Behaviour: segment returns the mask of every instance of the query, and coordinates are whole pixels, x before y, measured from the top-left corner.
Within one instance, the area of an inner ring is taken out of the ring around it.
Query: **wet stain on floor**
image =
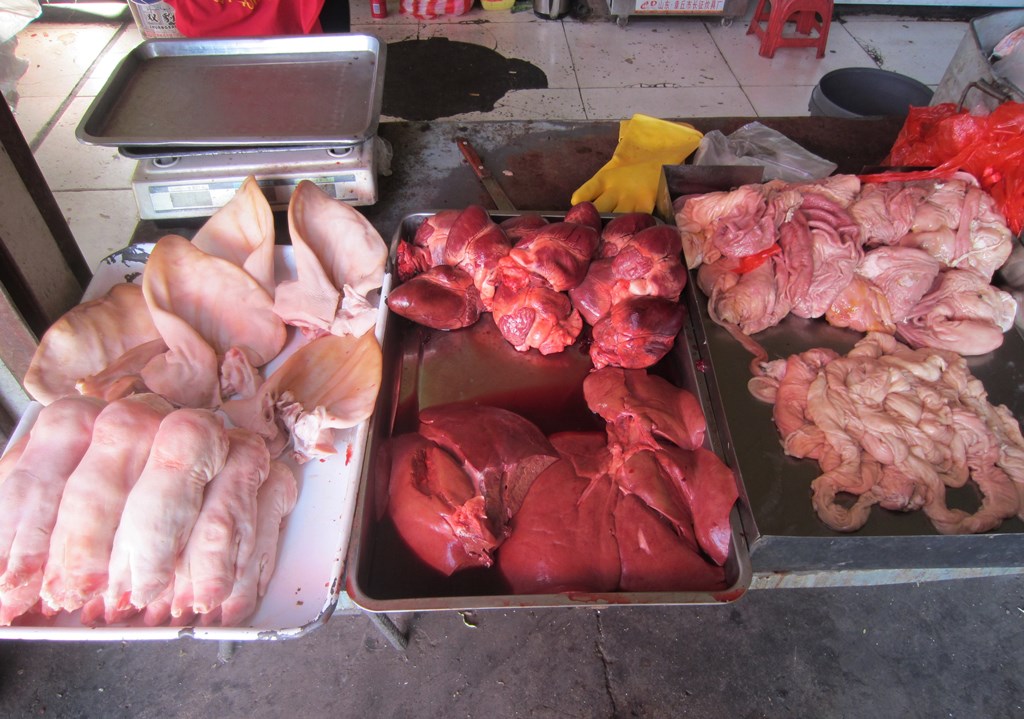
[[[523,60],[505,57],[491,49],[478,45],[441,38],[431,38],[424,40],[410,40],[388,44],[382,110],[382,114],[413,121],[427,121],[469,112],[491,112],[498,100],[511,90],[548,88],[547,76],[537,66]]]

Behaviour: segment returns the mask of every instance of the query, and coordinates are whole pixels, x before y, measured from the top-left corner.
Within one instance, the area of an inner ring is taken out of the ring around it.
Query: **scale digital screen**
[[[231,199],[242,183],[238,181],[201,184],[194,183],[179,185],[160,184],[149,187],[147,192],[155,212],[170,212],[181,210],[221,207]],[[285,206],[298,183],[305,178],[315,183],[330,197],[345,200],[356,196],[355,185],[357,178],[355,174],[348,173],[334,176],[312,176],[301,178],[264,178],[257,182],[269,202],[273,205]]]

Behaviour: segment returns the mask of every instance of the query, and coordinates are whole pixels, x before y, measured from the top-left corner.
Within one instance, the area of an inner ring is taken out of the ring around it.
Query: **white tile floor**
[[[967,22],[923,21],[892,15],[858,15],[832,24],[825,57],[818,61],[812,48],[783,48],[770,60],[759,56],[756,37],[745,35],[755,2],[751,0],[746,16],[726,25],[717,18],[631,18],[624,29],[612,22],[546,21],[528,12],[486,11],[478,7],[463,16],[421,22],[398,13],[398,0],[389,0],[389,18],[377,21],[370,16],[368,0],[352,6],[351,32],[375,34],[387,42],[438,36],[485,45],[506,56],[530,61],[546,73],[549,89],[510,91],[491,112],[452,116],[459,121],[507,119],[620,119],[638,111],[662,117],[741,116],[806,116],[811,91],[823,74],[838,67],[883,67],[936,86],[967,29]],[[133,23],[64,24],[35,21],[19,34],[17,54],[31,64],[17,85],[21,97],[15,115],[90,265],[127,243],[138,217],[129,187],[134,164],[108,148],[81,145],[75,138],[76,125],[118,61],[143,39]]]

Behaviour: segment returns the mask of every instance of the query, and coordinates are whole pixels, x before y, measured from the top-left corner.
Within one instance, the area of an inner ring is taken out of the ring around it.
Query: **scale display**
[[[258,152],[218,153],[149,158],[138,161],[132,184],[141,219],[182,218],[208,216],[228,202],[249,175],[254,175],[272,209],[286,209],[295,187],[303,180],[311,180],[330,196],[353,205],[371,205],[377,201],[376,169],[372,141],[354,147],[281,150]]]

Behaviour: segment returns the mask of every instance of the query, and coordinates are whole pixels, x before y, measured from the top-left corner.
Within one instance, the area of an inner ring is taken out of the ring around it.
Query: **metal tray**
[[[35,613],[21,617],[17,626],[0,627],[0,639],[91,640],[159,640],[186,637],[215,640],[270,640],[296,638],[323,625],[333,613],[343,588],[342,581],[362,460],[369,428],[369,420],[351,429],[335,432],[337,454],[327,459],[298,465],[284,455],[280,458],[294,468],[299,484],[298,502],[283,524],[276,567],[266,592],[244,626],[232,627],[146,627],[139,618],[112,626],[85,627],[80,623],[79,612],[62,612],[49,619]],[[102,261],[84,295],[83,302],[100,297],[115,283],[139,281],[152,244],[139,244],[121,250]],[[296,277],[291,245],[275,247],[275,266],[278,282]],[[290,327],[287,342],[281,353],[263,369],[268,376],[304,342],[300,334]],[[20,422],[10,444],[30,428],[41,406],[35,402]],[[381,307],[391,278],[385,276]],[[378,325],[378,341],[383,326]]]
[[[160,39],[144,41],[123,59],[82,118],[75,135],[82,143],[109,146],[180,146],[259,147],[286,145],[348,145],[361,143],[376,133],[381,107],[386,46],[373,36],[356,34],[249,38]]]
[[[419,409],[454,401],[479,401],[516,411],[537,424],[546,433],[561,430],[602,428],[582,397],[582,380],[592,367],[589,356],[573,347],[553,356],[518,352],[502,339],[488,313],[473,327],[448,333],[422,328],[394,314],[384,317],[384,377],[368,440],[349,549],[346,592],[356,604],[369,611],[408,611],[510,607],[605,606],[613,604],[722,604],[742,597],[752,580],[747,546],[741,534],[738,510],[733,510],[732,548],[725,567],[728,589],[715,591],[578,593],[523,595],[508,594],[496,570],[464,570],[446,579],[423,567],[412,557],[383,516],[388,478],[375,471],[375,459],[383,443],[392,435],[412,430]],[[656,369],[669,379],[699,395],[708,392],[695,368],[695,345],[687,322],[671,354]],[[399,239],[411,240],[420,224],[434,213],[422,213],[404,217],[393,240],[391,260]],[[492,213],[492,218],[499,222],[517,213]],[[565,215],[543,213],[549,220],[558,221]]]
[[[752,565],[756,572],[849,569],[889,569],[959,567],[1007,567],[1024,565],[1024,523],[1018,518],[1006,519],[998,529],[981,535],[941,536],[922,512],[900,513],[875,506],[866,525],[854,533],[835,532],[819,520],[811,505],[810,482],[820,474],[816,460],[798,460],[785,455],[772,416],[772,405],[757,400],[747,391],[752,356],[708,316],[706,297],[696,285],[696,271],[692,271],[686,290],[700,355],[707,368],[710,410],[715,416],[727,461],[739,474],[746,499],[741,505],[743,526],[749,542]],[[1003,346],[987,355],[966,358],[971,372],[982,381],[993,404],[1005,404],[1018,419],[1024,416],[1024,340],[1015,328],[1006,333]],[[864,334],[828,325],[823,319],[809,320],[790,315],[779,324],[753,336],[767,350],[770,360],[824,346],[845,355]],[[976,507],[978,500],[970,486],[946,492],[950,506]]]

